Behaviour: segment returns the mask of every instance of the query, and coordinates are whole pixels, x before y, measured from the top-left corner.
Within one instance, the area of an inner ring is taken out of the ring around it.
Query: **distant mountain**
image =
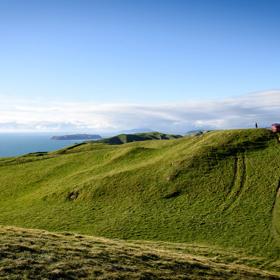
[[[194,130],[190,131],[188,131],[188,132],[184,134],[188,136],[200,135],[204,133],[209,132],[209,130]]]
[[[98,140],[103,138],[99,135],[93,134],[73,134],[71,135],[56,136],[52,136],[51,139],[54,140]]]
[[[181,138],[182,136],[180,135],[166,134],[158,132],[146,132],[146,133],[126,134],[121,134],[109,138],[103,139],[97,142],[100,142],[113,145],[119,144],[123,144],[131,142],[141,141],[150,140],[165,140]]]
[[[153,132],[155,131],[149,128],[135,128],[133,129],[120,131],[119,134],[131,134],[142,133]]]

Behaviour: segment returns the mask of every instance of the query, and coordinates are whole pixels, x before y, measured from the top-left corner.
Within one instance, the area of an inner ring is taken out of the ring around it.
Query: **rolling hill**
[[[130,240],[142,240],[171,242],[198,245],[210,248],[221,248],[229,252],[242,251],[239,261],[242,265],[243,255],[249,256],[250,261],[245,264],[280,272],[280,210],[279,189],[280,167],[280,145],[275,136],[268,129],[213,131],[201,135],[191,136],[171,140],[134,142],[121,145],[109,145],[105,143],[83,143],[50,153],[35,153],[21,157],[0,159],[0,225],[42,229],[59,232],[69,231],[83,234]],[[233,256],[228,256],[223,262],[231,262]],[[210,249],[207,254],[212,254]]]

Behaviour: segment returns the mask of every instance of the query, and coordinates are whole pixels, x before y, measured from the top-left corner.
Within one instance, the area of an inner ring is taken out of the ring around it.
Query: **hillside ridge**
[[[146,133],[141,133],[127,134],[123,133],[115,136],[99,140],[98,142],[107,144],[116,145],[128,143],[133,142],[143,141],[152,140],[162,140],[177,139],[182,137],[181,135],[169,134],[167,134],[159,132],[144,132]]]

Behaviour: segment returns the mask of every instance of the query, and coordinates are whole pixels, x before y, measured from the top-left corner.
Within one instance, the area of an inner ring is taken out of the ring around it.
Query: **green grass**
[[[279,264],[270,262],[270,271],[265,270],[262,265],[266,260],[259,258],[248,257],[240,251],[229,252],[216,247],[209,247],[192,244],[183,244],[160,242],[151,242],[135,241],[131,242],[94,237],[70,233],[54,233],[38,230],[32,230],[10,227],[0,227],[0,279],[115,279],[188,279],[280,279],[280,273],[273,271]]]
[[[102,143],[85,143],[55,152],[32,154],[20,157],[0,159],[0,224],[57,231],[68,231],[110,238],[133,240],[146,240],[201,244],[207,246],[218,246],[227,250],[243,250],[247,255],[263,257],[272,261],[278,261],[280,254],[280,203],[277,195],[280,175],[280,147],[274,135],[268,130],[259,129],[255,130],[236,130],[208,132],[202,135],[170,140],[136,142],[120,145],[110,145]]]

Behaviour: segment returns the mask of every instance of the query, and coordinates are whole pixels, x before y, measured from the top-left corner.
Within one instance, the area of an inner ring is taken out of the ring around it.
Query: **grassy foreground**
[[[161,140],[137,142],[120,145],[110,145],[102,143],[87,143],[50,153],[37,153],[15,158],[0,159],[0,224],[13,226],[42,229],[59,232],[68,231],[91,235],[130,240],[146,240],[203,244],[207,246],[216,246],[230,250],[241,249],[249,255],[263,257],[277,263],[280,257],[280,206],[279,197],[280,159],[280,146],[276,138],[270,131],[263,129],[241,130],[217,131],[173,140]]]
[[[0,227],[0,279],[7,279],[269,279],[280,279],[280,273],[264,271],[254,267],[265,260],[258,258],[247,258],[239,252],[233,252],[229,253],[220,249],[196,245],[156,242],[128,242],[68,233],[52,233],[44,231],[32,230],[10,227]]]

